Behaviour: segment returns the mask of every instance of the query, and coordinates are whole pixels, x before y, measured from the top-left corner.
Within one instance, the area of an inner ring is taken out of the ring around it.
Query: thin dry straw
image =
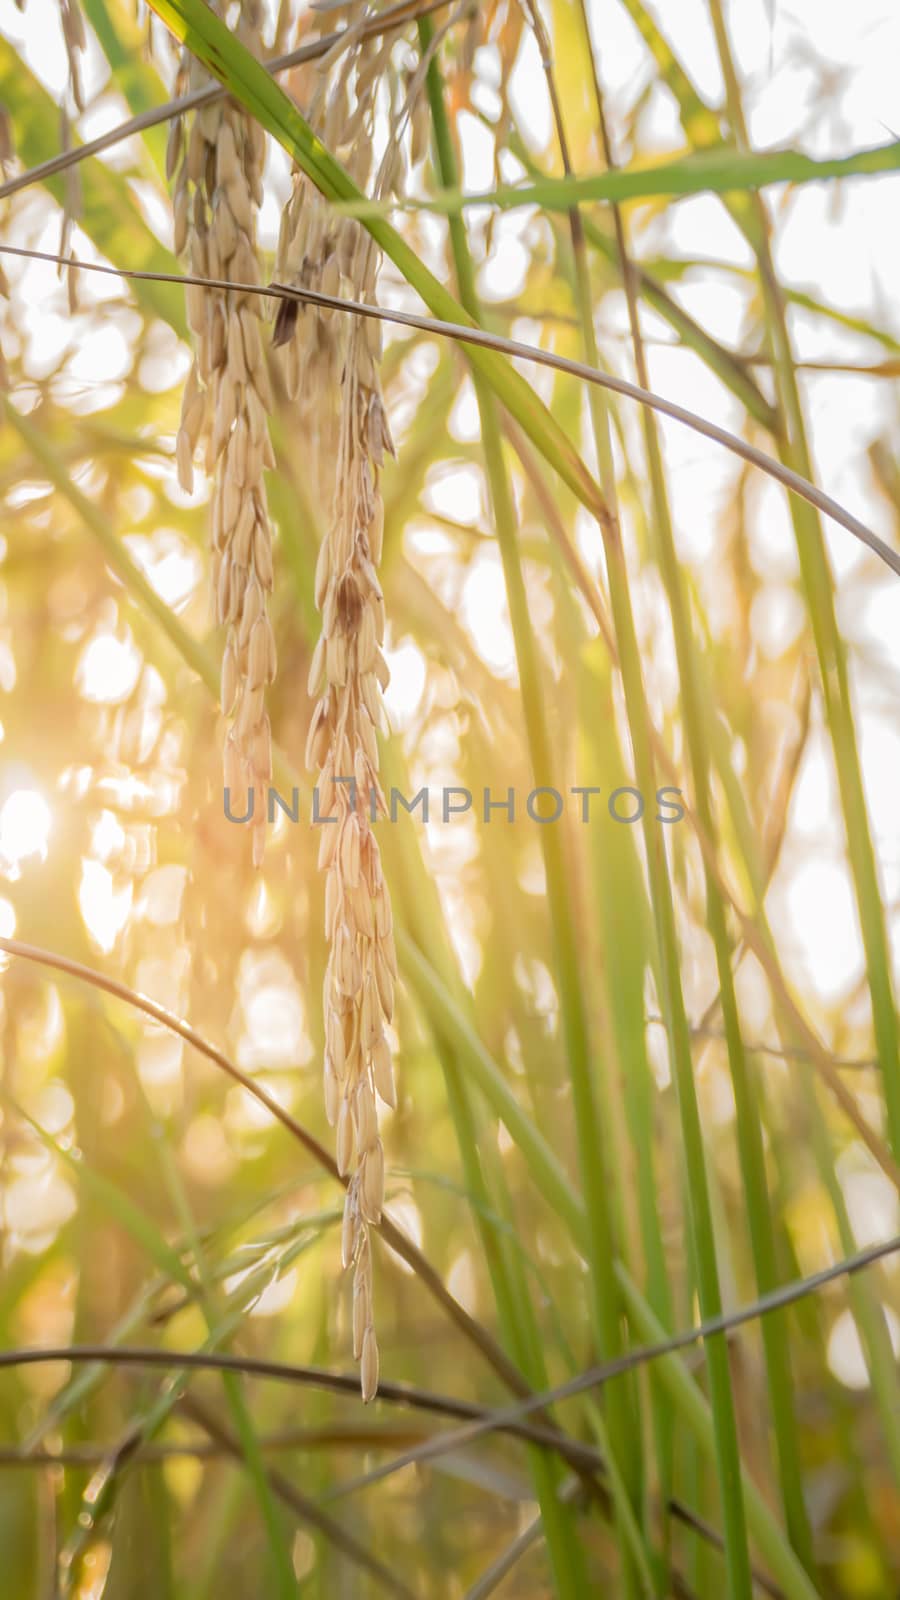
[[[88,1344],[81,1343],[68,1346],[43,1346],[0,1351],[0,1371],[64,1361],[79,1365],[97,1364],[155,1370],[223,1371],[246,1377],[289,1383],[359,1399],[359,1375],[310,1366],[286,1364],[248,1355],[199,1350],[181,1351],[157,1346]],[[495,1414],[476,1404],[414,1386],[385,1381],[379,1386],[378,1400],[457,1420],[470,1417],[486,1431],[498,1431],[558,1450],[568,1459],[594,1471],[604,1465],[597,1451],[579,1441],[555,1434],[552,1429],[528,1422],[507,1424],[493,1419]]]
[[[258,1436],[260,1450],[274,1455],[317,1449],[386,1449],[422,1438],[427,1430],[426,1424],[332,1422],[319,1426],[300,1426],[282,1429]],[[73,1467],[93,1466],[109,1461],[111,1445],[100,1442],[87,1442],[58,1449],[0,1446],[0,1467],[27,1468],[52,1466]],[[228,1453],[223,1446],[207,1438],[187,1438],[164,1443],[148,1442],[135,1450],[131,1458],[152,1464],[183,1458],[216,1459]]]
[[[356,1482],[342,1485],[342,1493],[350,1493],[354,1487],[367,1487],[410,1464],[418,1464],[460,1447],[492,1431],[495,1426],[508,1427],[526,1417],[532,1409],[553,1405],[603,1385],[608,1380],[656,1360],[675,1354],[714,1335],[727,1333],[761,1317],[794,1304],[842,1277],[851,1276],[900,1251],[900,1235],[896,1235],[803,1279],[794,1280],[736,1310],[708,1319],[665,1340],[631,1349],[618,1358],[592,1367],[563,1384],[523,1401],[496,1410],[484,1419],[454,1430],[375,1469]]]
[[[227,91],[217,82],[135,116],[85,144],[64,151],[0,184],[0,200],[38,182],[42,182],[94,155],[98,155],[135,134],[175,118],[186,112],[227,97]],[[419,7],[401,3],[381,16],[369,19],[360,33],[363,39],[382,34],[429,16],[449,4],[451,0],[432,0]],[[322,58],[343,37],[343,30],[325,36],[262,64],[270,74],[277,74],[304,63]]]
[[[668,399],[624,379],[593,368],[588,364],[471,326],[441,321],[414,313],[391,310],[306,289],[292,288],[276,283],[260,286],[181,274],[170,274],[121,268],[90,262],[0,243],[0,253],[63,264],[129,280],[152,281],[268,295],[280,299],[294,299],[369,318],[386,321],[491,350],[557,370],[629,398],[676,421],[720,445],[774,479],[839,524],[876,554],[894,573],[900,576],[900,553],[893,550],[870,528],[809,480],[735,434]]]
[[[539,1514],[516,1537],[466,1592],[464,1600],[483,1600],[493,1592],[516,1565],[529,1548],[539,1540],[543,1531],[543,1518]],[[561,1500],[565,1497],[565,1487],[560,1493]]]
[[[748,1054],[761,1055],[789,1063],[796,1061],[807,1063],[813,1059],[810,1052],[799,1047],[785,1048],[763,1042],[745,1041],[745,1048]],[[833,1067],[858,1072],[877,1069],[879,1064],[875,1057],[861,1058],[841,1057],[835,1056],[832,1060]],[[694,1038],[723,1040],[726,1036],[723,1029],[715,1029],[702,1023],[691,1027],[690,1031]],[[644,1018],[648,1024],[666,1027],[665,1019],[661,1015],[650,1013]],[[716,1001],[711,1009],[715,1010]]]
[[[612,1377],[683,1350],[715,1334],[725,1333],[794,1303],[845,1277],[851,1276],[900,1251],[900,1235],[896,1235],[804,1278],[796,1280],[738,1309],[701,1323],[657,1343],[636,1347],[615,1360],[592,1367],[563,1384],[510,1406],[487,1411],[463,1401],[400,1384],[384,1384],[378,1397],[444,1415],[475,1416],[471,1425],[440,1435],[429,1446],[391,1462],[391,1472],[410,1461],[423,1461],[492,1431],[515,1431],[531,1412],[601,1386]],[[0,1350],[0,1370],[65,1361],[82,1364],[92,1362],[153,1368],[191,1368],[199,1370],[230,1371],[280,1382],[299,1383],[357,1396],[357,1375],[224,1352],[171,1350],[154,1347],[83,1344]],[[375,1473],[366,1478],[367,1483],[387,1474]],[[585,1450],[593,1465],[596,1461],[595,1451]]]

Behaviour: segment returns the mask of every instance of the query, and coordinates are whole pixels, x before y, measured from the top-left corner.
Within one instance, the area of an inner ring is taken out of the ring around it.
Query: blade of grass
[[[673,1309],[658,1202],[662,1163],[653,1150],[657,1093],[648,1058],[644,1020],[646,972],[652,961],[652,920],[638,854],[629,832],[612,850],[600,832],[591,831],[591,874],[596,896],[600,969],[604,974],[608,1013],[619,1069],[618,1088],[624,1102],[626,1123],[633,1148],[637,1190],[636,1198],[643,1263],[642,1279],[649,1303],[664,1326],[673,1326]],[[582,671],[585,760],[578,763],[585,781],[610,790],[609,775],[622,769],[621,753],[611,719],[597,718],[596,705],[611,702],[613,693],[612,663],[607,652],[595,650],[587,654]],[[660,1500],[665,1504],[671,1499],[674,1421],[668,1398],[654,1381],[650,1383]],[[667,1526],[664,1530],[663,1576],[668,1562]],[[624,1185],[626,1195],[632,1195],[635,1177],[629,1173]]]
[[[759,1087],[745,1053],[741,1030],[725,907],[713,874],[705,867],[707,925],[714,945],[729,1064],[735,1099],[739,1154],[758,1292],[763,1294],[778,1286],[773,1220],[766,1177],[762,1126],[757,1107]],[[683,580],[676,549],[661,447],[653,415],[643,411],[645,446],[659,562],[669,603],[681,689],[681,703],[693,778],[694,799],[701,823],[716,850],[716,832],[711,793],[712,759],[705,734],[706,722],[699,680],[705,675],[696,650]],[[815,1577],[811,1528],[805,1505],[786,1321],[773,1316],[762,1326],[772,1426],[775,1436],[783,1505],[792,1542],[809,1573]],[[634,276],[623,217],[618,206],[613,206],[613,219],[625,290],[638,382],[646,388],[648,375],[637,308]],[[611,165],[612,155],[590,26],[584,0],[578,4],[592,76],[604,158]]]
[[[860,1333],[864,1356],[877,1406],[887,1455],[895,1484],[900,1488],[900,1377],[883,1306],[875,1285],[863,1280],[850,1279],[847,1287],[854,1318]],[[856,1243],[843,1189],[835,1166],[832,1142],[814,1087],[805,1068],[804,1076],[810,1085],[804,1103],[817,1165],[834,1213],[841,1249],[848,1255],[854,1252]]]
[[[251,1415],[237,1377],[232,1373],[222,1373],[222,1384],[236,1433],[238,1458],[242,1460],[251,1481],[267,1536],[271,1568],[276,1592],[284,1600],[294,1600],[296,1584],[290,1551]],[[197,1272],[199,1302],[210,1337],[214,1337],[216,1328],[223,1316],[184,1186],[163,1129],[159,1131],[164,1178],[175,1205]]]
[[[580,1153],[581,1183],[585,1192],[594,1330],[603,1354],[616,1355],[621,1348],[621,1306],[611,1262],[615,1253],[589,1055],[588,1025],[562,850],[558,829],[542,829],[541,834],[557,983]],[[482,447],[514,639],[533,780],[538,787],[548,785],[552,777],[552,761],[540,673],[517,544],[516,513],[503,456],[503,437],[493,395],[478,370],[472,373],[482,432]],[[422,57],[429,60],[426,77],[439,185],[450,190],[456,183],[456,157],[444,102],[444,85],[436,53],[427,58],[434,35],[431,21],[419,21]],[[541,1495],[541,1512],[560,1594],[579,1595],[586,1581],[585,1568],[568,1518],[560,1525],[555,1497],[551,1516]],[[626,1386],[612,1386],[608,1396],[610,1481],[622,1473],[628,1496],[634,1491],[628,1464],[637,1465],[633,1424]],[[466,228],[459,218],[450,221],[450,243],[461,302],[473,323],[482,321]],[[623,1583],[627,1595],[636,1592],[639,1565],[647,1572],[647,1555],[625,1531],[635,1532],[628,1502],[617,1497]]]
[[[24,1106],[9,1097],[4,1096],[17,1118],[28,1126],[36,1137],[68,1170],[76,1180],[136,1242],[165,1278],[179,1284],[192,1299],[195,1293],[196,1286],[180,1257],[142,1210],[119,1185],[91,1167],[82,1157],[80,1152],[62,1143],[43,1128]]]
[[[900,354],[900,341],[888,328],[880,327],[867,318],[825,303],[810,292],[781,284],[785,305],[798,307],[840,328],[862,335],[896,356]],[[718,257],[695,255],[663,258],[650,258],[642,264],[659,282],[680,282],[697,269],[704,271],[713,270],[744,283],[754,283],[757,269]],[[744,359],[749,363],[771,363],[768,351],[749,353]]]
[[[801,571],[813,630],[845,824],[850,864],[865,953],[875,1035],[882,1072],[889,1136],[894,1155],[900,1157],[900,1041],[885,918],[863,784],[845,646],[838,627],[831,571],[819,521],[808,509],[792,502],[791,510]],[[813,470],[790,336],[772,250],[770,217],[761,196],[747,200],[749,218],[745,230],[757,257],[773,366],[785,423],[780,445],[784,459],[811,478]],[[736,141],[744,151],[750,149],[739,84],[720,0],[710,0],[710,12],[725,83],[728,115]]]
[[[651,308],[670,325],[684,346],[692,350],[735,396],[755,420],[771,432],[774,424],[774,410],[762,393],[751,372],[740,357],[717,341],[669,295],[648,271],[635,264],[633,270],[634,279],[642,297]],[[586,241],[610,262],[617,261],[616,245],[590,217],[583,217],[583,224]]]
[[[103,1592],[104,1600],[177,1600],[173,1570],[170,1532],[173,1518],[164,1475],[138,1466],[130,1475],[119,1503],[111,1538],[111,1555]]]
[[[643,298],[670,326],[684,344],[699,356],[762,425],[771,431],[774,420],[773,408],[761,392],[745,359],[716,340],[668,293],[656,274],[643,265],[634,263],[634,274]],[[582,222],[586,241],[613,265],[618,261],[616,241],[591,216],[583,215]],[[509,147],[533,180],[542,180],[546,177],[517,128],[509,134]],[[493,132],[493,125],[486,116],[481,119]]]
[[[482,191],[449,190],[427,199],[379,201],[341,199],[337,208],[343,213],[368,221],[398,210],[428,211],[451,216],[471,207],[492,207],[502,211],[530,205],[560,212],[587,202],[625,202],[662,197],[680,198],[704,193],[731,194],[787,183],[792,185],[857,176],[876,175],[900,170],[900,140],[837,157],[815,159],[800,151],[742,152],[733,148],[702,151],[662,165],[628,168],[582,177],[547,178],[517,186],[501,186]]]
[[[696,1263],[701,1316],[707,1321],[721,1315],[722,1304],[703,1138],[693,1074],[690,1039],[680,977],[680,955],[666,849],[655,823],[645,810],[643,827],[662,981],[662,1002],[680,1116],[692,1244]],[[601,526],[615,630],[638,784],[642,793],[656,792],[653,748],[647,732],[651,725],[619,523],[608,408],[604,395],[590,389],[590,411],[603,491],[610,514]],[[741,1475],[740,1454],[727,1349],[721,1338],[711,1338],[706,1345],[729,1585],[732,1600],[750,1600],[752,1586]],[[580,212],[574,202],[569,212],[576,278],[576,302],[587,361],[595,368],[598,364],[592,297]],[[542,39],[549,91],[565,171],[571,170],[564,124],[550,64],[549,42]]]
[[[155,108],[160,84],[159,76],[142,57],[142,40],[138,21],[128,8],[113,0],[82,0],[85,16],[96,36],[115,81],[134,117],[139,117]],[[145,133],[144,141],[161,181],[165,182],[166,137],[158,124],[140,130]],[[83,157],[84,147],[76,146],[73,152]]]

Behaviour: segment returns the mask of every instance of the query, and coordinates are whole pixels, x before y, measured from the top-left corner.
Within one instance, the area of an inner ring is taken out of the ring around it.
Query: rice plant
[[[897,382],[900,336],[890,279],[900,165],[894,81],[900,26],[887,0],[856,8],[585,0],[6,0],[0,7],[0,692],[0,1411],[5,1590],[17,1600],[208,1600],[208,1596],[641,1597],[885,1600],[900,1591],[900,1033],[897,1018]]]

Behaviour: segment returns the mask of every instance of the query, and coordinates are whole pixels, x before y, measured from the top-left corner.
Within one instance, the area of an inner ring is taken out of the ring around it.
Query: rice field
[[[0,0],[0,1509],[7,1594],[22,1600],[210,1600],[211,1596],[568,1600],[608,1593],[627,1600],[886,1600],[900,1593],[900,877],[898,315],[893,287],[900,171],[894,7],[629,0]]]

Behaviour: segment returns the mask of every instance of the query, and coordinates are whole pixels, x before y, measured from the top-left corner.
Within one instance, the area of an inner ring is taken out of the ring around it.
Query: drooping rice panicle
[[[326,311],[283,302],[276,325],[275,342],[283,347],[287,389],[313,406],[321,491],[332,484],[332,515],[318,558],[314,598],[322,616],[322,631],[312,661],[308,687],[316,700],[307,746],[307,765],[317,771],[318,814],[323,821],[319,862],[326,875],[326,934],[330,948],[323,995],[326,1039],[324,1086],[327,1117],[336,1130],[338,1167],[349,1178],[342,1235],[342,1264],[353,1267],[353,1351],[360,1363],[363,1400],[372,1400],[377,1388],[379,1359],[374,1320],[370,1226],[380,1221],[384,1187],[384,1155],[378,1127],[377,1098],[393,1107],[397,1101],[386,1027],[392,1021],[397,970],[390,901],[373,824],[384,803],[378,779],[377,733],[384,719],[381,697],[389,679],[384,653],[385,606],[377,572],[384,530],[379,478],[385,451],[393,449],[376,370],[381,353],[380,325],[371,321],[344,324]],[[374,294],[379,255],[357,221],[333,218],[311,184],[299,174],[283,217],[276,269],[279,280],[369,300]],[[323,71],[323,135],[363,185],[372,169],[372,104],[388,50],[380,39],[357,45],[347,41],[326,94]]]
[[[211,536],[213,609],[217,624],[227,629],[221,675],[221,706],[231,723],[225,742],[224,777],[236,814],[247,811],[249,791],[254,791],[253,860],[261,865],[266,827],[263,792],[272,778],[271,733],[264,695],[275,674],[277,652],[267,606],[274,580],[272,540],[263,473],[274,461],[267,428],[272,396],[259,328],[262,300],[252,294],[187,286],[188,319],[195,339],[195,359],[186,385],[177,444],[177,471],[183,489],[192,491],[194,453],[202,444],[206,469],[214,478]],[[261,202],[265,136],[260,125],[226,99],[200,108],[189,120],[172,123],[166,168],[175,181],[175,249],[187,252],[191,273],[253,285],[262,281],[254,225]],[[243,0],[237,30],[245,44],[258,44],[262,13],[261,0]],[[193,89],[208,80],[193,57],[184,58],[180,88]]]
[[[354,325],[346,349],[334,516],[318,562],[316,594],[324,622],[310,672],[310,691],[319,696],[310,729],[306,760],[318,771],[320,815],[337,817],[336,823],[323,824],[319,863],[326,871],[326,934],[331,947],[325,983],[326,1050],[324,1076],[327,1114],[337,1126],[337,1160],[342,1173],[352,1173],[346,1201],[342,1251],[345,1266],[354,1263],[354,1355],[362,1361],[362,1396],[368,1400],[375,1393],[378,1360],[373,1321],[369,1224],[380,1220],[385,1163],[377,1123],[375,1094],[392,1106],[396,1101],[390,1052],[384,1029],[392,1020],[394,982],[397,976],[390,902],[372,822],[383,802],[379,786],[376,733],[383,719],[381,694],[389,678],[382,650],[385,618],[383,596],[375,568],[381,552],[383,508],[378,485],[379,468],[390,439],[377,381],[370,329],[377,324]]]

